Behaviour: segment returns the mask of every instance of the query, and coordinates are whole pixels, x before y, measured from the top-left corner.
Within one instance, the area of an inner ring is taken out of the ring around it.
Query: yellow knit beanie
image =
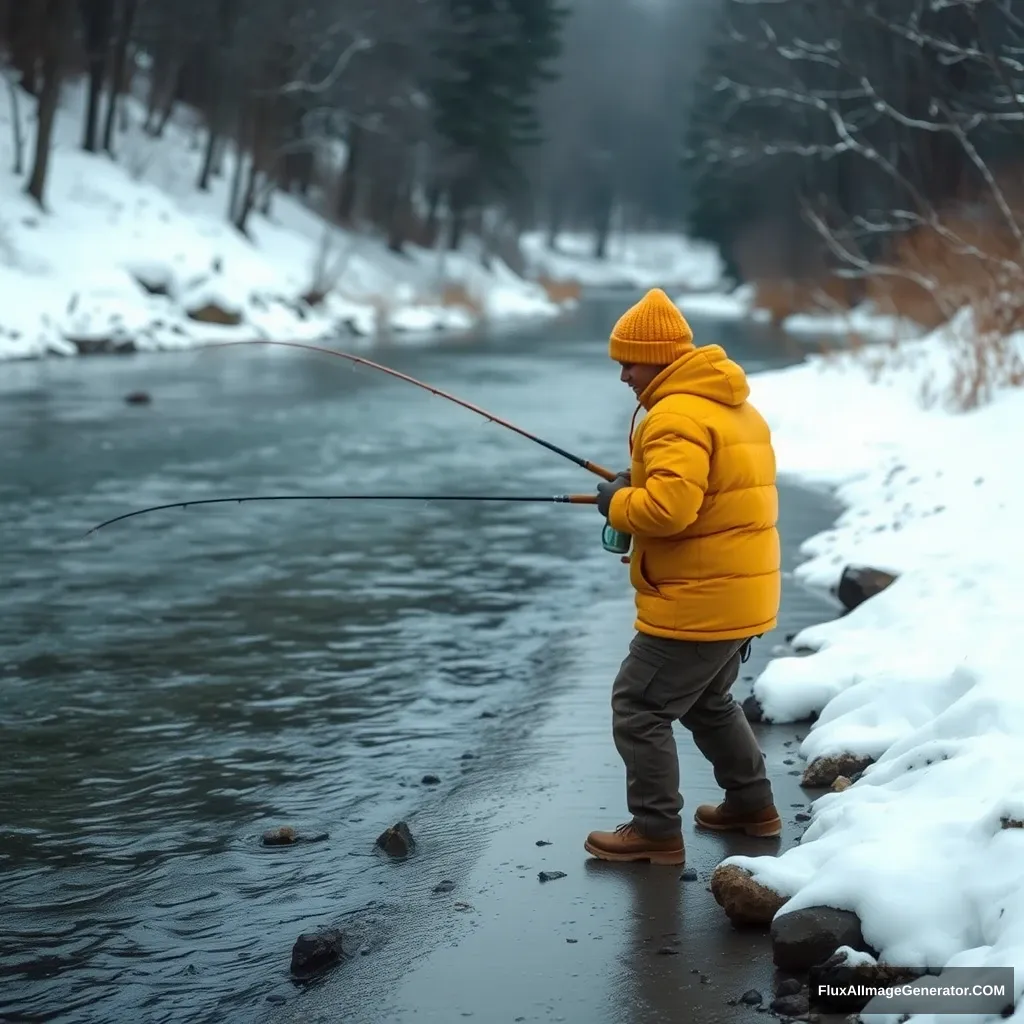
[[[656,288],[649,291],[643,299],[631,308],[618,320],[610,336],[609,354],[612,360],[623,363],[635,363],[653,365],[668,365],[694,348],[692,331],[680,311],[663,290]]]

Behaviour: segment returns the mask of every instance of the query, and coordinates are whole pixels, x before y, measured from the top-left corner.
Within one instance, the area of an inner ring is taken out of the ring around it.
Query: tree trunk
[[[546,248],[557,252],[558,242],[564,223],[564,207],[560,188],[551,188],[548,204],[548,224],[546,242]]]
[[[210,181],[213,173],[215,156],[219,145],[220,136],[212,122],[208,129],[207,142],[197,187],[201,191],[209,191]]]
[[[466,216],[463,210],[453,210],[451,221],[451,229],[449,237],[449,250],[453,252],[459,249],[463,240],[466,224]]]
[[[438,236],[440,225],[440,207],[444,194],[443,190],[440,185],[433,185],[428,192],[428,208],[425,226],[425,233],[430,245],[434,244]]]
[[[20,106],[17,86],[8,74],[1,72],[8,87],[13,139],[12,139],[14,152],[12,169],[14,174],[19,177],[24,173],[24,142],[20,117]]]
[[[103,150],[112,156],[114,155],[113,141],[117,111],[121,97],[126,89],[126,71],[128,51],[137,8],[138,0],[122,0],[121,13],[114,48],[111,80],[103,134]]]
[[[593,258],[597,260],[605,260],[607,255],[607,248],[611,231],[614,202],[614,197],[610,189],[605,191],[599,196],[595,212],[595,241],[593,253]]]
[[[27,3],[23,0],[16,0],[7,8],[6,37],[9,45],[11,66],[18,74],[21,87],[31,95],[38,96],[39,84],[37,71],[45,25],[39,14],[36,5]]]
[[[336,211],[339,222],[344,225],[351,225],[358,195],[358,177],[361,172],[361,164],[364,139],[364,131],[359,125],[351,124],[347,139],[348,149],[346,164],[342,173]]]
[[[114,17],[113,0],[80,0],[79,5],[84,31],[85,49],[88,67],[88,91],[82,147],[87,152],[96,153],[98,146],[99,119],[103,88],[105,83],[110,44],[110,35]]]
[[[256,160],[252,158],[249,163],[249,169],[245,179],[245,186],[236,209],[236,215],[233,222],[236,229],[243,235],[248,237],[248,220],[255,206],[259,177],[259,172]]]
[[[396,189],[393,206],[388,226],[388,249],[395,254],[404,255],[404,245],[408,238],[413,213],[411,191],[411,182],[405,181]]]
[[[34,159],[26,191],[43,209],[50,154],[52,131],[59,101],[64,65],[64,53],[65,43],[70,33],[72,5],[71,0],[46,0],[44,37],[41,66],[41,74]]]

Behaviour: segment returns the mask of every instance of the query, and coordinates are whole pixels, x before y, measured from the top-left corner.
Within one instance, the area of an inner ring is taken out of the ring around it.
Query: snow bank
[[[564,232],[557,237],[557,250],[548,249],[546,236],[540,233],[529,233],[522,238],[523,251],[533,274],[558,281],[574,281],[585,287],[678,288],[709,290],[721,286],[725,267],[717,249],[708,243],[689,240],[685,236],[668,233],[617,234],[610,237],[605,260],[593,258],[594,236],[586,234]]]
[[[897,347],[883,376],[853,355],[817,359],[797,368],[755,376],[752,397],[772,423],[781,473],[835,488],[846,509],[833,528],[805,542],[798,578],[818,586],[833,585],[847,562],[868,564],[900,574],[894,585],[838,621],[804,630],[793,642],[816,653],[772,661],[753,687],[768,716],[780,722],[820,712],[801,747],[806,758],[849,751],[878,759],[850,789],[820,797],[802,843],[779,857],[731,857],[726,862],[748,869],[762,882],[790,898],[780,913],[821,903],[853,911],[861,918],[865,937],[886,962],[936,970],[946,966],[1015,966],[1018,994],[1024,985],[1024,828],[1012,826],[1024,818],[1024,683],[1017,643],[1020,582],[1024,577],[1024,539],[1020,518],[1024,495],[1016,441],[1024,435],[1024,392],[1009,389],[975,412],[956,414],[918,401],[923,376],[937,389],[953,377],[951,339],[970,322],[961,316],[951,328]]]
[[[917,338],[924,333],[920,326],[906,319],[880,313],[872,303],[864,303],[850,310],[831,313],[804,313],[794,314],[782,320],[782,328],[791,334],[832,335],[854,335],[866,340],[883,340],[894,341]]]
[[[720,320],[741,320],[750,319],[764,322],[770,319],[770,311],[754,307],[755,289],[751,284],[741,286],[730,292],[688,292],[677,297],[674,301],[686,316],[704,316]]]
[[[15,176],[10,104],[0,104],[0,359],[120,348],[161,349],[218,341],[263,338],[310,339],[373,334],[379,328],[401,333],[468,330],[480,320],[509,321],[556,316],[561,310],[537,284],[523,280],[497,261],[485,269],[473,249],[443,255],[410,246],[403,257],[388,251],[383,241],[332,228],[294,197],[275,194],[268,215],[253,214],[247,240],[226,221],[234,162],[229,158],[207,193],[196,190],[205,134],[187,110],[179,112],[159,141],[142,131],[143,110],[129,102],[130,129],[116,136],[117,161],[80,151],[84,91],[77,82],[65,90],[55,127],[45,212],[24,194],[24,176]],[[34,101],[19,94],[26,168],[34,139]],[[461,284],[470,302],[443,301],[444,290]],[[306,302],[313,292],[327,292],[322,302]]]

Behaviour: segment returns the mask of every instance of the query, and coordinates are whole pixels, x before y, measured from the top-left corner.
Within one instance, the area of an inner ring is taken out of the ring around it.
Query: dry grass
[[[484,311],[480,302],[471,295],[464,285],[457,283],[447,283],[442,287],[440,299],[441,305],[447,308],[463,308],[470,312],[473,316],[478,318],[482,316]]]
[[[567,301],[579,300],[582,294],[582,286],[580,282],[573,280],[557,280],[541,275],[536,281],[545,291],[550,301],[560,304]]]
[[[943,213],[939,228],[923,227],[898,237],[879,261],[897,272],[868,278],[860,290],[854,282],[836,278],[790,281],[767,277],[756,279],[755,305],[767,310],[777,325],[794,313],[842,312],[867,299],[881,313],[918,324],[927,331],[948,324],[959,310],[969,309],[972,315],[947,328],[949,362],[940,370],[922,371],[921,401],[929,405],[941,402],[950,410],[965,411],[986,404],[1001,387],[1024,387],[1024,348],[1013,334],[1024,331],[1024,246],[993,203],[976,203]],[[845,338],[842,353],[852,352],[871,380],[877,381],[894,369],[917,369],[895,335],[888,344],[871,344],[852,333]],[[1003,185],[1024,230],[1024,186],[1015,188],[1019,196]],[[826,358],[841,356],[826,340],[819,349]]]
[[[931,378],[922,385],[921,400],[931,405],[942,400],[948,408],[964,412],[988,403],[999,388],[1024,386],[1024,362],[1014,333],[1024,330],[1024,248],[998,211],[976,205],[970,216],[962,212],[943,216],[940,230],[927,226],[900,238],[892,248],[889,263],[927,279],[931,289],[901,277],[873,281],[870,295],[881,310],[913,320],[930,329],[948,322],[955,312],[968,307],[973,315],[949,329],[950,373],[946,389],[939,389]]]
[[[791,315],[799,313],[839,313],[849,311],[859,298],[855,282],[834,276],[824,276],[817,279],[788,280],[779,278],[762,278],[755,281],[755,306],[768,311],[774,324],[778,325]]]

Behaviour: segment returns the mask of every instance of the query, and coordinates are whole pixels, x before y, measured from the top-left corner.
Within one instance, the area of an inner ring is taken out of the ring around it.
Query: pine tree
[[[490,196],[514,193],[520,184],[519,151],[542,140],[535,106],[535,93],[542,82],[554,79],[548,65],[561,53],[561,30],[567,13],[556,0],[446,0],[444,26],[436,47],[437,66],[429,87],[435,115],[435,130],[451,149],[453,157],[449,196],[458,226],[466,213]]]

